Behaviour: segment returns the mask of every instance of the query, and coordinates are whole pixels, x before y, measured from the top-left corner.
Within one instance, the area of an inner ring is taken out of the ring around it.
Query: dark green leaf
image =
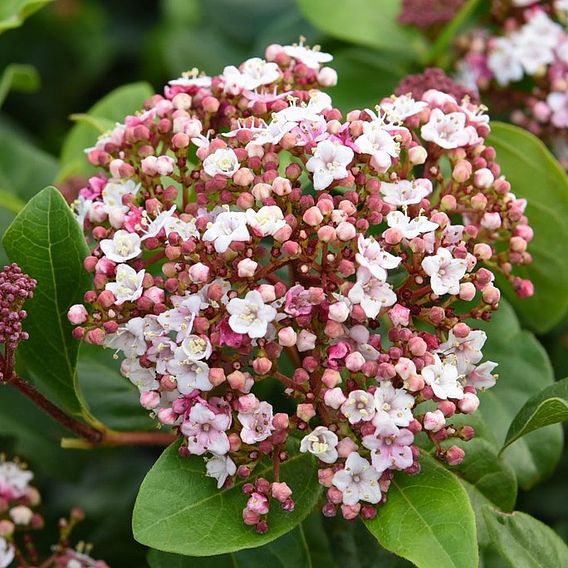
[[[536,519],[524,513],[516,512],[510,514],[498,512],[488,507],[484,509],[485,519],[494,545],[500,554],[512,568],[547,568],[556,567],[560,568],[568,566],[568,548],[559,536],[550,528]]]
[[[568,378],[557,382],[547,387],[537,394],[529,399],[521,409],[514,419],[509,429],[504,445],[506,447],[530,432],[546,426],[568,420]]]
[[[411,476],[404,474],[395,475],[389,491],[387,503],[380,508],[376,519],[365,523],[370,531],[385,548],[411,561],[419,567],[430,568],[434,566],[438,568],[478,568],[478,553],[474,513],[470,505],[466,492],[454,474],[449,471],[427,454],[421,456],[422,471],[419,475]]]
[[[47,4],[52,2],[54,0],[3,0],[0,3],[0,33],[21,26],[24,20],[28,17]]]
[[[117,122],[123,122],[127,115],[132,114],[141,109],[145,100],[152,96],[153,90],[151,86],[143,81],[119,87],[107,95],[92,107],[87,113],[91,118],[90,122],[84,118],[72,128],[64,142],[61,155],[61,168],[57,178],[59,182],[70,176],[79,175],[89,175],[97,171],[88,164],[84,150],[94,145],[100,133],[100,129],[104,124],[113,126]]]
[[[353,0],[335,3],[332,9],[328,0],[296,0],[299,7],[305,17],[316,27],[336,38],[360,45],[366,46],[407,55],[413,58],[425,50],[425,40],[417,30],[399,24],[397,19],[401,9],[401,2],[397,0],[382,0],[379,4],[374,0]]]
[[[256,568],[260,566],[270,566],[274,568],[311,568],[312,564],[307,544],[301,525],[277,539],[260,547],[206,558],[185,556],[162,552],[154,549],[149,552],[147,560],[151,568]]]
[[[33,92],[39,89],[41,81],[37,70],[32,65],[12,64],[5,68],[0,79],[0,108],[6,97],[11,90],[22,92]]]
[[[496,386],[480,394],[480,412],[487,426],[494,436],[497,450],[501,448],[512,420],[528,399],[547,386],[554,383],[553,372],[545,350],[532,334],[521,329],[515,314],[510,305],[503,301],[490,322],[476,322],[476,326],[484,329],[488,335],[488,340],[483,350],[485,358],[500,363],[496,370],[499,376]],[[548,476],[554,469],[561,454],[563,437],[561,427],[553,425],[523,437],[517,444],[508,448],[503,452],[502,457],[515,470],[519,484],[522,488],[529,488]]]
[[[206,477],[203,457],[183,459],[178,456],[178,442],[165,451],[147,475],[140,489],[133,515],[133,529],[135,538],[141,543],[160,550],[186,555],[207,556],[257,547],[272,541],[291,530],[307,516],[318,500],[321,487],[318,483],[315,464],[311,456],[294,452],[288,461],[281,465],[281,479],[286,480],[294,492],[296,507],[292,513],[283,512],[275,503],[268,517],[269,531],[261,536],[242,522],[242,510],[247,500],[242,491],[243,481],[237,482],[233,488],[218,490],[213,479]],[[258,466],[254,476],[271,476],[272,463]]]
[[[78,385],[76,371],[78,343],[71,335],[71,327],[66,316],[69,306],[80,301],[89,283],[89,277],[83,268],[83,259],[89,252],[78,224],[63,197],[57,189],[49,186],[32,199],[16,218],[5,233],[3,243],[11,261],[18,263],[24,271],[38,281],[35,297],[25,305],[29,315],[24,327],[30,333],[30,339],[22,344],[19,351],[32,375],[73,414],[86,416],[85,403]]]
[[[512,191],[518,198],[526,198],[528,202],[526,213],[536,235],[527,249],[533,257],[533,264],[515,269],[520,276],[531,279],[536,287],[533,298],[519,299],[506,282],[501,286],[526,326],[540,333],[547,331],[560,321],[568,309],[568,265],[565,261],[565,244],[568,239],[568,177],[543,143],[537,138],[525,130],[508,124],[491,122],[492,132],[488,141],[497,150],[497,162],[511,184]]]

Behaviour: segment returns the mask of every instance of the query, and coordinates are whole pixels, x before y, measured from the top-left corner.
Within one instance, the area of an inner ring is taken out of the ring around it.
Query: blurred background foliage
[[[318,20],[321,9],[330,9],[332,2],[314,0],[56,0],[28,18],[23,26],[0,34],[0,105],[0,233],[27,199],[61,175],[58,159],[71,126],[70,115],[85,112],[106,94],[123,85],[144,80],[158,92],[166,82],[193,66],[212,74],[252,56],[261,56],[269,43],[294,43],[301,34],[333,55],[340,82],[332,91],[336,104],[343,109],[373,105],[382,96],[389,94],[405,74],[419,71],[431,57],[444,59],[445,39],[433,49],[417,34],[391,26],[399,2],[376,0],[376,20],[357,21],[358,0],[342,3],[331,28]],[[88,516],[77,534],[95,544],[96,555],[114,566],[144,566],[146,551],[132,539],[130,525],[131,508],[141,480],[160,450],[110,449],[88,452],[59,449],[58,439],[65,433],[16,392],[3,388],[0,397],[0,450],[10,456],[17,454],[29,462],[44,493],[49,521],[53,523],[72,506],[81,505]],[[568,540],[568,456],[566,452],[554,475],[545,483],[520,495],[517,507],[544,521]],[[337,565],[359,567],[408,565],[385,552],[367,534],[337,520],[323,520]],[[116,393],[110,389],[107,361],[93,362],[83,353],[80,375],[90,378],[85,388],[92,401],[99,389],[98,409],[104,414],[105,398],[120,397],[120,405],[137,405],[137,394],[126,386]],[[568,376],[568,320],[540,339],[549,353],[557,378]],[[332,563],[328,549],[321,546],[321,522],[312,520],[305,526],[313,562]],[[0,248],[0,262],[7,260]],[[93,142],[97,134],[90,129]]]

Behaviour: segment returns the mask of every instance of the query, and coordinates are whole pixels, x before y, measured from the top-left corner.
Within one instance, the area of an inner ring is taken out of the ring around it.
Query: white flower
[[[363,134],[356,139],[355,143],[359,149],[360,153],[372,155],[376,164],[381,166],[381,171],[385,170],[390,166],[392,162],[391,158],[397,157],[400,151],[400,147],[389,132],[384,127],[384,123],[380,120],[374,120],[371,122],[363,122]]]
[[[454,112],[446,114],[441,109],[435,108],[432,111],[428,122],[421,127],[421,134],[424,140],[430,141],[445,149],[452,149],[468,145],[477,139],[477,134],[475,128],[465,125],[467,116],[462,112]]]
[[[314,187],[316,191],[325,189],[331,185],[333,181],[347,177],[348,173],[346,166],[353,160],[354,154],[352,149],[337,142],[333,142],[329,139],[318,143],[313,155],[307,162],[306,167],[313,175]]]
[[[104,342],[104,346],[115,350],[119,350],[123,352],[127,358],[141,356],[146,352],[147,348],[145,337],[145,322],[144,318],[138,317],[134,317],[125,324],[120,326],[115,333],[106,335]]]
[[[375,414],[375,402],[372,395],[363,390],[355,390],[350,392],[348,397],[341,407],[341,411],[352,425],[362,421],[371,421]]]
[[[256,57],[247,60],[242,65],[242,74],[246,77],[245,88],[248,90],[253,90],[262,85],[267,85],[277,80],[280,76],[278,65],[272,62],[267,62],[260,58]]]
[[[376,426],[378,421],[383,421],[386,417],[397,426],[408,426],[413,419],[411,409],[414,405],[415,399],[404,389],[395,389],[390,382],[382,382],[378,387],[374,394],[375,405],[377,413],[372,421]]]
[[[194,222],[185,222],[180,219],[176,217],[170,217],[166,219],[164,224],[164,228],[167,238],[173,232],[177,233],[183,241],[186,241],[193,237],[199,238],[199,233]]]
[[[155,237],[165,226],[168,221],[172,219],[173,214],[176,210],[177,206],[174,204],[169,210],[159,213],[154,220],[149,223],[144,231],[144,234],[141,240],[144,240],[151,237]]]
[[[258,291],[254,290],[248,292],[244,299],[234,298],[227,304],[227,310],[230,315],[229,321],[229,325],[234,332],[241,334],[246,334],[252,338],[260,338],[265,336],[267,332],[268,323],[273,321],[276,317],[276,309],[271,306],[265,304],[261,294]]]
[[[397,296],[393,291],[391,286],[383,281],[373,276],[367,268],[362,267],[357,270],[357,281],[348,293],[349,300],[354,304],[360,304],[365,314],[369,318],[376,318],[382,309],[394,305],[397,300]]]
[[[20,498],[24,495],[33,476],[31,471],[23,469],[17,464],[10,461],[0,462],[0,495],[4,496],[8,500]]]
[[[127,301],[134,301],[141,297],[143,289],[142,286],[145,273],[145,269],[137,272],[127,264],[120,264],[116,271],[115,282],[110,282],[106,284],[105,289],[110,290],[114,295],[116,299],[116,305],[120,305]]]
[[[0,536],[0,568],[7,568],[13,561],[15,557],[15,547],[7,541],[4,537]]]
[[[386,203],[397,206],[401,206],[417,204],[425,197],[432,193],[432,185],[431,181],[425,178],[420,178],[412,180],[400,180],[394,183],[381,182],[380,189]]]
[[[233,476],[236,472],[236,465],[232,459],[228,456],[219,456],[215,455],[210,458],[206,458],[206,476],[217,479],[217,487],[218,489],[222,488],[228,476]]]
[[[184,349],[180,347],[175,350],[174,359],[170,360],[167,365],[167,369],[175,378],[179,392],[183,394],[188,394],[194,389],[198,389],[202,391],[210,391],[213,387],[209,380],[209,368],[207,364],[201,361],[192,360],[187,354]]]
[[[300,45],[283,46],[284,52],[289,56],[301,62],[311,69],[319,69],[321,63],[327,63],[333,61],[333,55],[320,51],[319,46],[315,46],[311,49],[300,42]]]
[[[247,228],[247,218],[245,212],[235,212],[225,211],[217,216],[214,222],[208,227],[203,236],[203,240],[207,242],[214,242],[215,250],[220,253],[224,253],[233,241],[248,242],[251,238]]]
[[[447,341],[438,346],[438,352],[446,356],[451,354],[456,360],[457,366],[460,373],[464,374],[469,365],[478,363],[482,358],[482,354],[481,350],[486,342],[487,337],[485,332],[481,330],[473,330],[464,338],[455,337],[453,330],[450,330]]]
[[[87,199],[80,195],[71,205],[73,211],[76,219],[82,230],[83,228],[85,219],[88,214],[90,209],[93,202],[91,199]]]
[[[430,277],[432,291],[439,296],[449,293],[452,294],[458,294],[461,280],[465,274],[467,267],[467,262],[463,259],[455,259],[449,250],[444,248],[439,248],[435,256],[429,256],[423,259],[422,264],[422,268]]]
[[[123,360],[120,367],[122,374],[126,377],[138,388],[141,393],[158,389],[160,385],[156,378],[156,371],[152,368],[141,367],[138,358],[128,358]]]
[[[304,437],[301,442],[300,449],[301,453],[309,452],[316,456],[320,460],[328,464],[335,463],[338,457],[338,453],[336,449],[338,442],[338,438],[336,434],[323,426],[318,426],[309,434]]]
[[[466,374],[466,384],[474,387],[477,389],[485,389],[493,387],[496,383],[497,375],[492,373],[498,365],[497,363],[491,361],[487,361],[476,367],[472,365]]]
[[[564,92],[551,92],[547,97],[547,103],[551,110],[552,111],[551,122],[556,128],[568,128],[568,93]]]
[[[372,237],[365,238],[361,233],[358,238],[358,252],[356,255],[356,260],[360,267],[366,268],[370,271],[371,275],[381,281],[385,281],[387,277],[387,270],[396,268],[400,264],[401,259],[383,250],[377,240]]]
[[[390,228],[398,229],[404,238],[411,239],[421,234],[433,231],[438,228],[438,224],[429,220],[424,216],[421,215],[413,219],[409,217],[404,213],[400,211],[392,211],[387,216],[387,223]]]
[[[380,106],[388,115],[391,120],[399,122],[422,111],[422,110],[428,106],[426,102],[420,101],[415,101],[409,94],[391,98],[382,102]]]
[[[343,495],[343,503],[346,505],[356,505],[360,500],[375,504],[379,502],[381,498],[381,493],[378,481],[380,475],[371,465],[367,460],[363,458],[356,452],[352,452],[348,457],[345,463],[345,468],[335,473],[332,479],[333,485],[339,489]]]
[[[448,398],[458,399],[462,399],[464,395],[463,388],[458,379],[459,376],[457,367],[450,363],[442,362],[438,355],[434,354],[435,363],[427,366],[423,368],[421,373],[424,380],[432,389],[436,397],[444,400]]]
[[[512,35],[512,39],[517,58],[524,68],[525,72],[531,76],[538,73],[554,61],[554,53],[553,49],[554,43],[551,45],[549,42],[553,37],[552,33],[543,29],[541,34],[527,25],[517,33]]]
[[[209,340],[205,337],[194,335],[188,335],[182,342],[181,346],[188,358],[193,361],[206,360],[211,356],[212,350],[212,346]]]
[[[212,177],[218,174],[230,178],[233,176],[240,167],[240,163],[236,154],[231,148],[222,148],[216,150],[214,153],[207,156],[203,162],[203,166],[205,173]]]
[[[211,77],[207,76],[199,76],[199,70],[195,68],[193,69],[182,73],[181,77],[175,80],[169,81],[169,85],[176,86],[185,87],[185,88],[194,86],[200,88],[210,88],[212,83]]]
[[[115,208],[119,208],[125,212],[128,211],[128,207],[123,205],[122,200],[122,196],[130,194],[135,196],[140,188],[140,184],[136,184],[132,179],[125,182],[118,180],[110,180],[105,186],[102,191],[102,196],[105,207],[105,211],[108,213]]]
[[[135,233],[131,233],[124,230],[117,230],[112,239],[105,239],[100,242],[100,248],[108,259],[117,263],[122,263],[137,257],[142,253],[141,246],[141,238]]]
[[[517,56],[517,52],[516,47],[509,38],[500,37],[493,40],[491,49],[490,49],[487,63],[489,68],[493,73],[497,82],[501,85],[506,85],[512,82],[519,81],[523,76],[523,68]]]
[[[246,212],[246,217],[248,225],[254,229],[260,236],[265,237],[269,235],[273,236],[276,232],[286,225],[283,213],[279,206],[274,205],[272,206],[263,206],[257,211],[249,208]]]

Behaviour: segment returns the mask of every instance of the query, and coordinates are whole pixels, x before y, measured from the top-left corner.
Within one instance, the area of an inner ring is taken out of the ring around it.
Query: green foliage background
[[[156,90],[191,66],[213,74],[250,56],[261,56],[267,43],[292,43],[304,34],[310,44],[320,44],[334,56],[341,83],[330,92],[342,109],[373,105],[379,97],[390,93],[401,78],[444,50],[443,42],[434,50],[414,33],[389,27],[396,2],[377,0],[375,19],[358,21],[358,7],[374,3],[356,0],[339,4],[333,18],[324,18],[330,0],[57,0],[28,18],[24,25],[0,35],[0,70],[9,69],[0,86],[0,99],[5,97],[0,113],[0,235],[24,203],[45,186],[61,181],[63,191],[72,191],[73,177],[88,174],[81,164],[81,148],[95,140],[98,132],[91,121],[74,127],[68,116],[85,112],[113,89],[136,82],[147,82]],[[132,538],[131,515],[138,487],[161,452],[149,449],[62,450],[58,439],[67,434],[14,391],[0,388],[0,452],[19,455],[31,465],[44,497],[50,526],[73,505],[83,506],[88,517],[77,534],[95,544],[95,555],[115,566],[229,566],[251,566],[269,562],[278,566],[302,566],[397,567],[409,564],[381,548],[361,526],[312,516],[298,529],[258,552],[245,551],[208,560],[183,559],[150,554]],[[556,470],[537,451],[552,438],[543,430],[507,451],[499,485],[521,484],[516,509],[530,514],[554,528],[561,537],[568,540],[568,454],[564,454]],[[568,376],[568,319],[549,326],[529,325],[538,305],[527,310],[515,303],[522,321],[537,331],[548,330],[537,337],[548,353],[553,369],[539,363],[541,346],[519,329],[511,309],[506,329],[510,336],[490,355],[528,384],[530,395],[531,372],[546,370],[546,383]],[[149,427],[143,413],[135,412],[137,394],[117,376],[116,364],[107,356],[83,348],[77,375],[94,415],[118,429]],[[504,411],[509,423],[519,408],[512,393],[502,392],[498,397],[513,397],[510,407],[504,410],[489,398],[483,401],[486,422],[496,428]],[[98,121],[118,120],[125,113],[111,104],[98,106]],[[486,498],[472,468],[464,473],[466,491],[479,491],[478,500]],[[478,441],[492,456],[502,443],[490,434]],[[478,519],[489,535],[502,521],[485,513]],[[487,567],[504,565],[491,550],[481,559]],[[567,270],[562,243],[554,250],[559,270]],[[147,86],[129,86],[132,102],[145,96]],[[552,289],[562,307],[568,303],[568,293],[557,285]],[[515,550],[504,536],[499,544],[515,562]],[[507,517],[512,531],[523,527],[524,517]],[[545,299],[547,312],[560,316],[549,296]],[[516,340],[522,347],[506,350],[507,340],[510,347]],[[0,246],[0,262],[6,262],[6,253]],[[526,411],[533,421],[536,406]],[[546,477],[546,483],[532,487]]]

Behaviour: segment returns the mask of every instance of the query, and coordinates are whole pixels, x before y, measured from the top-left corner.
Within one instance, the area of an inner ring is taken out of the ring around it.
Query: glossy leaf
[[[476,568],[478,564],[478,551],[474,513],[469,503],[467,494],[455,475],[426,453],[421,456],[422,471],[419,475],[411,476],[404,474],[395,475],[389,491],[387,503],[381,508],[376,518],[365,523],[370,532],[374,535],[383,547],[409,560],[419,567],[430,568],[434,565],[438,568]]]
[[[483,349],[485,359],[500,363],[496,370],[499,376],[496,386],[480,394],[481,405],[479,410],[489,430],[493,433],[497,451],[501,448],[505,440],[509,426],[518,412],[529,398],[553,383],[554,379],[550,362],[544,349],[532,334],[521,329],[515,313],[510,305],[502,301],[499,309],[493,316],[491,322],[475,322],[476,327],[485,329],[489,338]],[[543,429],[533,432],[503,452],[502,457],[515,471],[519,485],[523,488],[529,488],[548,476],[554,469],[561,455],[563,437],[561,428],[556,424]]]
[[[535,234],[528,249],[534,259],[531,265],[516,268],[516,273],[532,280],[535,286],[535,293],[532,298],[519,299],[507,283],[502,283],[502,288],[527,327],[541,333],[548,331],[568,312],[568,265],[565,261],[565,244],[568,239],[568,177],[543,143],[537,138],[525,130],[508,124],[492,122],[492,132],[488,141],[497,150],[497,162],[511,184],[511,190],[518,197],[528,199],[526,214]]]
[[[89,120],[83,115],[79,123],[72,128],[64,142],[61,154],[61,168],[57,178],[59,182],[70,176],[78,175],[87,176],[97,171],[88,164],[84,150],[95,145],[98,137],[101,133],[101,128],[105,126],[113,126],[117,122],[123,122],[127,114],[132,114],[141,109],[145,100],[152,96],[153,90],[151,86],[143,81],[119,87],[107,95],[92,107],[88,112]]]
[[[404,26],[398,23],[398,18],[401,8],[401,2],[397,0],[381,0],[380,4],[373,0],[352,0],[348,2],[335,3],[331,9],[328,0],[296,0],[299,7],[305,17],[309,21],[317,28],[327,33],[333,37],[353,43],[409,56],[414,57],[425,49],[425,41],[418,31],[408,26]]]
[[[272,541],[291,530],[307,516],[318,500],[321,487],[318,483],[315,464],[311,456],[294,451],[289,460],[281,465],[281,478],[287,482],[294,492],[296,507],[292,513],[283,512],[277,505],[273,506],[268,518],[270,530],[261,536],[242,522],[242,510],[247,500],[242,491],[243,481],[237,482],[233,488],[218,490],[214,480],[205,476],[204,458],[196,457],[181,459],[178,454],[178,442],[165,451],[147,475],[140,489],[133,514],[133,529],[136,540],[143,544],[163,551],[196,556],[207,556],[257,547]],[[272,463],[262,463],[253,474],[270,478]]]
[[[150,568],[256,568],[260,566],[270,566],[274,568],[286,568],[290,566],[297,568],[311,568],[312,564],[308,547],[301,525],[277,539],[260,547],[227,554],[208,557],[191,557],[162,552],[154,549],[149,551],[147,560]]]
[[[33,92],[39,89],[41,82],[40,77],[36,69],[32,65],[12,64],[5,68],[0,79],[0,108],[6,97],[11,90],[22,92]]]
[[[1,33],[7,30],[19,27],[23,23],[25,19],[44,6],[52,2],[54,0],[3,0],[0,3],[0,33]]]
[[[494,545],[501,556],[513,568],[536,568],[565,567],[568,562],[568,547],[556,533],[548,526],[527,514],[519,512],[508,514],[485,508],[484,515]]]
[[[519,412],[513,421],[509,429],[504,445],[506,447],[525,435],[540,428],[568,420],[568,379],[564,379],[553,384],[544,389],[539,393],[528,400]]]
[[[71,335],[71,327],[66,316],[69,306],[80,301],[89,284],[89,277],[83,268],[83,259],[89,252],[78,224],[60,192],[49,186],[33,198],[16,218],[5,233],[3,243],[11,261],[18,263],[24,271],[37,280],[37,288],[33,299],[26,303],[28,315],[25,326],[31,338],[22,344],[19,351],[32,375],[71,412],[77,415],[86,414],[85,403],[79,388],[76,371],[78,348],[79,343]]]

